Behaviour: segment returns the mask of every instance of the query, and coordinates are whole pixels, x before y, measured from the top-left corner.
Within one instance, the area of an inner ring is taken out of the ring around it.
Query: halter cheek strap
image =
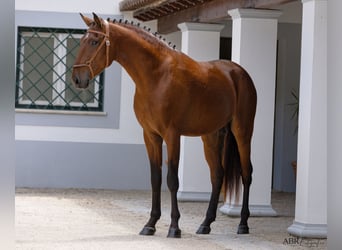
[[[109,60],[109,51],[110,47],[109,32],[109,25],[107,21],[105,20],[104,19],[104,24],[106,32],[107,33],[104,33],[99,31],[91,30],[86,31],[89,33],[93,33],[98,34],[104,36],[104,38],[101,43],[98,47],[94,54],[86,63],[82,64],[78,64],[73,66],[73,68],[88,67],[91,75],[91,79],[93,79],[95,75],[92,67],[92,63],[95,58],[104,45],[106,46],[106,68],[108,67],[110,63]]]

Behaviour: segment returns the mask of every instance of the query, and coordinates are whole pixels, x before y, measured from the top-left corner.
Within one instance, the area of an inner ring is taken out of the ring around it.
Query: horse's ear
[[[94,12],[93,14],[94,20],[97,26],[102,29],[102,19],[98,17]]]
[[[85,16],[81,13],[80,14],[80,15],[83,20],[88,27],[90,27],[90,26],[94,21],[92,19]]]

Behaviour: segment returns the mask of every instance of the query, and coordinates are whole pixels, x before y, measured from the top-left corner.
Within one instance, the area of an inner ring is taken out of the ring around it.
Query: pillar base
[[[197,202],[202,201],[200,202],[207,201],[209,202],[211,194],[210,192],[196,192],[182,191],[178,191],[177,196],[178,201],[186,201]]]
[[[255,217],[273,217],[277,216],[277,212],[273,209],[271,205],[249,205],[250,215],[250,216]],[[224,205],[219,208],[219,211],[224,214],[233,217],[240,217],[241,213],[241,210],[242,206],[240,205],[231,205],[227,203],[224,204]]]
[[[327,238],[327,224],[315,224],[303,223],[294,221],[294,222],[287,230],[289,234],[300,237],[309,238]]]

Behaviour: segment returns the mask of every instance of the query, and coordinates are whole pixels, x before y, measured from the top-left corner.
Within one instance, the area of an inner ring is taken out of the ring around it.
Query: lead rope
[[[90,30],[86,31],[89,33],[93,33],[105,36],[103,40],[94,54],[86,63],[82,64],[73,65],[73,68],[86,67],[88,67],[91,74],[91,79],[95,78],[94,77],[94,73],[91,65],[93,61],[97,55],[104,45],[106,45],[106,64],[105,68],[107,68],[109,65],[109,51],[110,47],[109,32],[109,25],[107,21],[105,20],[104,19],[105,30],[106,28],[106,33],[100,32],[101,31]]]

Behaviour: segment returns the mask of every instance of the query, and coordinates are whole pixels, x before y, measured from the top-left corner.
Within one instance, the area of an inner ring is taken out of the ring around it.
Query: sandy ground
[[[181,214],[180,225],[182,232],[182,239],[171,239],[166,237],[170,220],[170,201],[168,192],[162,193],[162,217],[157,225],[157,233],[153,236],[142,236],[138,234],[149,217],[150,207],[150,191],[81,190],[77,189],[56,190],[46,189],[16,189],[16,208],[16,249],[48,250],[52,249],[113,250],[129,249],[140,250],[150,249],[157,250],[173,250],[194,249],[198,250],[259,249],[326,249],[326,240],[302,239],[297,239],[289,235],[285,229],[292,224],[294,212],[294,195],[285,193],[272,193],[272,200],[273,208],[278,212],[278,217],[267,218],[251,217],[249,221],[250,235],[237,235],[236,230],[240,218],[230,218],[218,212],[217,220],[212,225],[211,235],[196,235],[195,233],[205,214],[208,202],[180,202],[179,206]]]

